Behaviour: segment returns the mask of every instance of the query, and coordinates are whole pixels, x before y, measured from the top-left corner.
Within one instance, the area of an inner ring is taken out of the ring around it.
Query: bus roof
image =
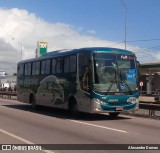
[[[117,52],[115,53],[125,54],[134,55],[134,53],[130,51],[122,49],[115,48],[101,47],[90,47],[88,48],[71,49],[67,49],[52,51],[42,55],[42,56],[26,60],[21,61],[18,63],[23,63],[28,62],[46,59],[49,58],[63,56],[72,55],[78,53],[88,53],[86,52],[94,53],[98,53],[102,52],[100,53],[105,52],[112,53]]]

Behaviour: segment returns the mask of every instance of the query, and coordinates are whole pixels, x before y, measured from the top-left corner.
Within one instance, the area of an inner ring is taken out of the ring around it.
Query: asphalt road
[[[134,116],[121,115],[116,119],[110,119],[108,115],[103,114],[99,115],[81,114],[80,118],[74,119],[65,111],[57,109],[49,108],[41,108],[35,111],[34,112],[29,105],[21,103],[15,100],[0,99],[0,144],[52,144],[79,144],[78,147],[82,149],[87,146],[80,144],[97,144],[127,144],[128,147],[136,143],[136,148],[142,145],[150,144],[151,146],[155,144],[160,144],[160,120],[153,120],[151,119],[134,117]],[[34,152],[61,153],[65,152],[74,153],[76,152],[81,153],[88,153],[92,152],[96,153],[107,152],[118,152],[122,153],[129,152],[146,152],[146,150],[107,150],[99,150],[98,147],[96,150],[53,150],[47,151],[48,150],[37,151],[26,151],[29,152]],[[159,152],[159,150],[147,150],[147,152]],[[71,148],[77,147],[76,145],[72,145]],[[7,151],[10,152],[18,152],[16,151]],[[92,146],[96,148],[96,145]],[[116,145],[114,146],[116,149]],[[21,151],[17,151],[20,153]]]

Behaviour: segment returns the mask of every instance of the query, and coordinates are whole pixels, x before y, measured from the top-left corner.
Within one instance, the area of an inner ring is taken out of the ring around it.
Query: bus
[[[34,109],[37,105],[60,108],[68,110],[74,114],[81,112],[92,113],[108,113],[112,117],[118,116],[121,112],[132,111],[138,109],[139,105],[138,70],[137,58],[133,52],[121,49],[114,48],[98,47],[92,47],[88,48],[84,48],[68,50],[59,50],[47,53],[39,57],[22,61],[19,62],[17,68],[17,99],[22,102],[31,104]]]

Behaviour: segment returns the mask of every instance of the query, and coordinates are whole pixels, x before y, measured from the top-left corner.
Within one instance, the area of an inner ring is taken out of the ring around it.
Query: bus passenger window
[[[35,75],[39,75],[40,73],[40,62],[36,62],[35,73]]]
[[[32,75],[35,75],[36,73],[35,69],[36,71],[36,65],[35,61],[32,65]]]
[[[79,56],[79,80],[81,88],[86,91],[89,91],[90,87],[91,75],[90,77],[89,68],[90,64],[89,62],[91,58],[91,55],[89,54],[84,53],[80,53]]]
[[[70,72],[76,72],[76,68],[77,64],[76,61],[77,63],[76,59],[76,55],[72,56],[70,56]]]
[[[53,59],[52,62],[52,74],[55,74],[57,72],[55,71],[56,65],[56,59]]]
[[[24,71],[24,64],[19,64],[18,67],[18,75],[22,76]]]
[[[28,64],[25,64],[24,68],[25,66],[24,70],[25,68],[25,76],[27,76],[28,68]]]
[[[69,68],[70,65],[70,60],[69,56],[67,57],[65,57],[64,60],[64,73],[68,73],[69,71],[70,66]]]
[[[28,76],[31,75],[31,63],[28,63],[28,70],[27,74]]]
[[[31,63],[26,63],[25,66],[25,76],[27,76],[31,75]]]
[[[58,58],[56,61],[56,73],[62,73],[63,63],[62,58]]]
[[[41,66],[41,74],[45,74],[45,61],[42,61]]]
[[[45,70],[45,74],[50,74],[50,60],[46,60]]]

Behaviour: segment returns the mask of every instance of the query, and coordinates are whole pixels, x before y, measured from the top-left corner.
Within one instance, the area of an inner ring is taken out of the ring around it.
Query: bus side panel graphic
[[[49,97],[49,102],[50,102],[55,105],[58,105],[64,103],[64,91],[62,87],[59,82],[59,81],[56,77],[52,75],[53,76],[49,76],[43,79],[40,83],[40,88],[39,86],[38,91],[36,95],[39,98],[37,99],[41,99],[41,98],[45,93],[45,96]]]

